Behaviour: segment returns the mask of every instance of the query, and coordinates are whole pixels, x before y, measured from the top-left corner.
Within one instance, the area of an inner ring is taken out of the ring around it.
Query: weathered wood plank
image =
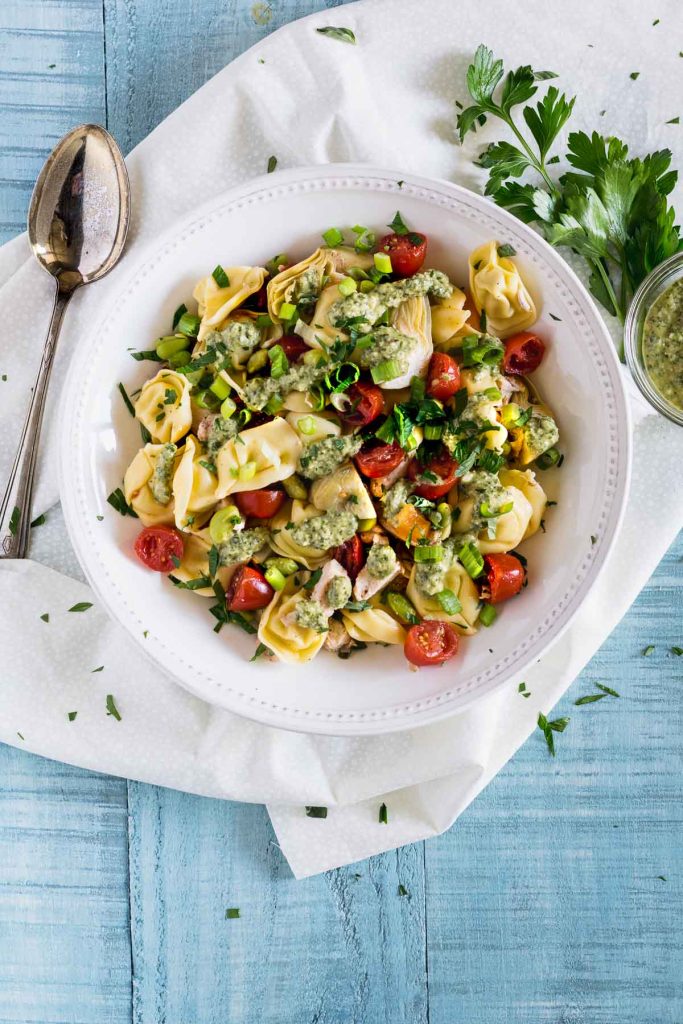
[[[24,229],[26,214],[34,181],[48,153],[58,139],[71,127],[85,121],[105,122],[103,19],[101,0],[4,0],[0,5],[0,193],[0,244]]]
[[[557,707],[554,715],[572,716],[567,731],[557,737],[557,760],[549,758],[541,733],[535,734],[465,814],[450,833],[426,845],[427,911],[431,1024],[521,1022],[525,1024],[615,1024],[675,1024],[683,1019],[683,806],[680,800],[683,660],[670,653],[673,645],[683,646],[683,618],[680,611],[683,541],[680,537],[631,611]],[[576,708],[574,700],[595,691],[594,680],[615,688],[622,696]],[[648,659],[640,653],[650,643],[657,648]]]
[[[124,781],[75,769],[0,744],[0,1022],[36,1022],[40,1024],[129,1024],[131,1012],[131,975],[128,894],[127,795]]]
[[[421,1024],[427,1020],[423,864],[421,844],[299,883],[293,879],[275,843],[265,809],[192,797],[168,790],[131,783],[128,790],[131,819],[131,902],[134,981],[134,1021],[138,1024],[162,1020],[203,1024],[365,1024],[387,1020],[395,1024]],[[226,908],[239,908],[240,919],[225,919]],[[410,895],[398,894],[402,884]]]

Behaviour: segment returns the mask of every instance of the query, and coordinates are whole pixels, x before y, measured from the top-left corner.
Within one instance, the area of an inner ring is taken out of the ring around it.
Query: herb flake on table
[[[108,694],[106,697],[106,707],[107,715],[113,717],[117,721],[122,721],[121,716],[116,705],[115,700],[112,694]]]
[[[680,116],[675,116],[675,117],[665,122],[667,124],[673,124],[677,125],[680,124]]]
[[[306,816],[312,818],[327,819],[328,809],[326,806],[306,806],[305,809]]]
[[[388,815],[387,806],[384,802],[380,806],[378,814],[378,823],[383,824],[388,824]]]
[[[41,514],[33,520],[30,524],[30,528],[36,528],[40,526],[45,524],[46,520],[46,514]]]
[[[276,157],[273,155],[271,155],[268,160],[267,165],[267,173],[271,173],[275,171],[278,162]]]
[[[683,648],[682,648],[678,646],[672,646],[671,651],[675,656],[682,656],[683,654]]]
[[[356,44],[356,37],[352,30],[344,27],[325,26],[327,27],[317,28],[316,32],[320,34],[336,40],[354,45]]]
[[[518,692],[525,698],[529,698],[531,695],[531,691],[528,690],[526,686],[526,682],[523,681],[518,684]]]
[[[45,623],[49,623],[49,613],[44,613],[40,615],[40,619]]]
[[[542,731],[550,754],[555,757],[554,733],[563,733],[569,723],[570,719],[566,717],[549,721],[543,713],[539,713],[537,723],[538,728]]]
[[[77,711],[72,711],[67,713],[69,714],[67,715],[69,722],[73,722],[76,718],[78,713]]]
[[[98,667],[92,670],[91,669],[91,674],[98,673],[104,670],[104,665],[102,665]]]
[[[73,606],[68,609],[69,612],[84,612],[90,609],[94,605],[90,602],[79,602]]]
[[[642,656],[647,657],[651,656],[655,650],[655,646],[651,644],[647,646],[642,650]]]
[[[403,884],[399,883],[398,888],[398,895],[401,897],[411,897],[408,891]]]
[[[240,919],[240,909],[235,907],[225,909],[225,920]]]
[[[640,74],[640,72],[631,72],[629,76],[631,80],[632,80],[636,81]]]

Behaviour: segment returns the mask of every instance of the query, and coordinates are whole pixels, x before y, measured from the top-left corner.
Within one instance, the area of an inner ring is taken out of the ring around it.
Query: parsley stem
[[[617,317],[622,325],[624,324],[624,310],[616,295],[610,276],[601,259],[593,259],[591,261],[601,278],[612,303]],[[620,356],[623,362],[623,353]]]
[[[532,165],[541,176],[554,196],[559,197],[560,191],[550,177],[541,158],[536,156],[510,115],[506,115],[502,109],[497,110],[498,116],[508,124],[517,139],[524,149],[529,158]]]

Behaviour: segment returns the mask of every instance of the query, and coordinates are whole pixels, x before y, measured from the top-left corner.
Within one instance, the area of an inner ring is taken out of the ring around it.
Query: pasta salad
[[[518,594],[527,581],[526,561],[516,548],[542,527],[547,500],[536,474],[561,462],[556,421],[527,378],[544,358],[545,343],[531,328],[538,314],[514,259],[514,248],[494,240],[480,246],[469,256],[469,282],[458,288],[441,268],[426,265],[428,240],[396,214],[384,238],[364,226],[324,231],[320,248],[298,263],[281,253],[262,266],[218,266],[194,288],[195,313],[183,304],[174,315],[171,332],[134,358],[156,362],[156,371],[133,396],[118,385],[128,408],[140,423],[143,443],[110,501],[119,512],[138,517],[143,527],[134,544],[136,555],[148,569],[167,575],[172,585],[209,599],[216,632],[229,623],[258,635],[257,654],[295,664],[309,661],[324,648],[344,658],[372,643],[402,645],[411,666],[439,665],[456,656],[461,638],[493,624],[501,604]]]

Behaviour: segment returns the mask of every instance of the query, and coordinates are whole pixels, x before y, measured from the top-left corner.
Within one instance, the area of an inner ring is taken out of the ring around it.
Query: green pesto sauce
[[[437,270],[427,270],[402,280],[381,284],[368,293],[356,292],[334,303],[329,312],[330,323],[334,326],[343,326],[348,319],[362,317],[372,326],[388,308],[396,308],[408,298],[430,294],[440,298],[447,298],[452,292],[452,286],[444,273]]]
[[[546,414],[535,411],[524,427],[527,447],[534,453],[534,457],[538,457],[559,441],[559,431],[553,418]]]
[[[413,493],[415,484],[403,477],[395,482],[383,496],[381,501],[384,518],[390,521],[394,521],[407,501],[408,497]]]
[[[298,471],[304,478],[312,480],[319,479],[330,474],[343,462],[351,456],[356,454],[362,445],[362,437],[355,435],[349,435],[340,437],[335,436],[326,438],[306,446],[298,461]]]
[[[268,542],[268,531],[262,527],[233,532],[225,542],[219,545],[219,561],[221,565],[226,566],[247,561]]]
[[[325,598],[329,606],[334,609],[339,609],[344,607],[351,597],[352,591],[352,585],[348,575],[337,575],[329,583],[325,591]]]
[[[446,572],[451,566],[455,558],[455,542],[451,540],[442,541],[444,552],[442,559],[438,561],[417,562],[415,566],[415,585],[422,594],[429,596],[434,596],[444,589]]]
[[[396,362],[398,370],[396,376],[400,376],[407,371],[409,364],[409,356],[418,343],[417,339],[404,334],[389,326],[378,327],[371,335],[372,343],[360,350],[358,361],[363,368],[372,368],[383,362],[390,360]]]
[[[393,548],[388,544],[379,544],[375,543],[369,551],[366,563],[366,568],[369,575],[375,579],[382,579],[392,573],[396,566],[397,558]]]
[[[311,629],[319,633],[327,632],[328,628],[328,621],[324,611],[320,603],[313,599],[307,599],[299,602],[296,607],[295,614],[296,623],[303,628]]]
[[[645,367],[652,384],[661,395],[679,409],[683,409],[683,278],[680,278],[659,295],[650,308],[645,319],[642,338],[642,348]]]
[[[265,408],[271,398],[283,398],[292,391],[305,392],[324,378],[330,366],[318,367],[312,367],[304,364],[291,367],[288,371],[278,378],[266,377],[256,377],[246,383],[243,392],[245,404],[251,409],[259,411]]]
[[[330,510],[319,516],[309,518],[295,525],[291,531],[291,536],[294,542],[301,546],[324,550],[338,546],[351,537],[358,530],[358,519],[354,514],[346,509],[340,510]]]
[[[222,347],[227,350],[228,358],[217,358],[217,364],[224,368],[232,367],[237,368],[241,366],[248,355],[257,347],[261,340],[261,329],[251,320],[235,320],[227,323],[223,330],[209,333],[206,339],[206,350],[216,349],[220,352]]]
[[[211,423],[206,443],[206,450],[211,459],[214,459],[219,450],[230,440],[235,437],[238,431],[237,423],[233,418],[227,419],[217,415]]]
[[[314,304],[317,300],[320,289],[322,276],[320,269],[316,267],[309,267],[295,280],[289,292],[287,301],[297,306]]]
[[[487,525],[488,521],[481,511],[481,505],[487,505],[488,509],[495,512],[509,501],[509,493],[495,474],[481,470],[468,474],[461,484],[460,490],[462,495],[473,499],[472,519],[470,529],[477,532]]]
[[[177,448],[175,444],[170,443],[164,445],[156,458],[153,473],[148,485],[154,499],[160,504],[165,505],[169,503],[172,493],[172,475]]]

